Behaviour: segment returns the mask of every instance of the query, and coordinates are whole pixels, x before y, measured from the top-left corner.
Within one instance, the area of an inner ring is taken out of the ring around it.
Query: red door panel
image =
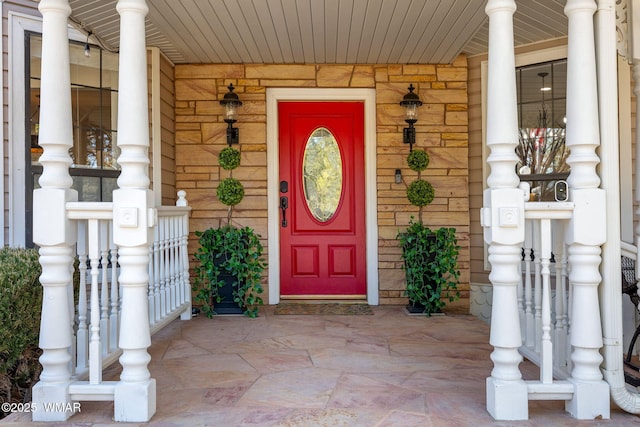
[[[364,167],[364,104],[360,102],[279,102],[279,130],[280,180],[287,189],[279,194],[288,200],[283,219],[281,212],[280,241],[281,297],[324,296],[349,297],[366,295],[366,247]],[[311,136],[328,135],[332,142],[334,157],[311,156],[306,152]],[[342,177],[341,187],[335,184],[338,172]],[[338,191],[324,191],[329,187]],[[286,226],[281,220],[286,218]],[[331,172],[332,164],[336,170]]]

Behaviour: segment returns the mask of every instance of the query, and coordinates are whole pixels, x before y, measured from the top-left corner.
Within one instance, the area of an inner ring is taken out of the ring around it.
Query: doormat
[[[374,313],[371,307],[366,304],[343,304],[333,303],[311,304],[289,303],[283,303],[276,306],[274,314],[279,315],[373,315]]]

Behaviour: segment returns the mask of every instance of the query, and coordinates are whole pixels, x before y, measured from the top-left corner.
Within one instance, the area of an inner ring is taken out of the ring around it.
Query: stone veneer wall
[[[423,175],[435,186],[435,201],[424,210],[424,223],[433,228],[444,226],[456,228],[461,250],[459,261],[461,276],[462,305],[468,305],[469,276],[468,123],[467,67],[466,56],[460,56],[452,64],[406,65],[249,65],[207,64],[175,65],[176,123],[176,188],[186,190],[193,210],[190,225],[191,232],[215,226],[226,219],[227,209],[215,198],[215,190],[220,179],[228,174],[218,166],[217,155],[226,145],[226,125],[223,120],[223,109],[219,103],[229,83],[233,83],[243,103],[236,126],[240,129],[241,166],[232,173],[244,183],[246,193],[244,200],[234,208],[234,222],[243,226],[251,226],[263,236],[266,249],[267,218],[266,89],[270,87],[333,87],[337,91],[347,88],[375,88],[377,119],[377,190],[379,249],[379,295],[381,304],[404,304],[404,275],[396,233],[408,225],[411,215],[417,215],[417,208],[407,201],[405,184],[394,184],[394,169],[401,169],[406,183],[413,181],[417,175],[406,166],[407,147],[402,142],[403,110],[398,104],[412,82],[425,105],[420,108],[415,148],[426,149],[432,161]],[[190,241],[190,252],[195,251],[198,243],[192,233]]]

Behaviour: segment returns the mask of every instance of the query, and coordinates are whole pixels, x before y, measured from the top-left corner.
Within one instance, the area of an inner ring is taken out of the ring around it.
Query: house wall
[[[412,215],[417,216],[418,209],[407,201],[405,184],[394,184],[394,169],[402,169],[405,181],[409,183],[418,176],[406,166],[407,146],[402,143],[403,111],[399,104],[411,82],[415,85],[424,104],[418,113],[416,148],[426,148],[432,161],[423,175],[435,187],[435,201],[424,209],[424,223],[431,227],[455,227],[461,248],[459,263],[461,275],[462,306],[468,303],[469,277],[468,130],[467,59],[461,55],[451,65],[175,65],[176,108],[176,188],[185,190],[192,209],[190,251],[194,252],[198,243],[192,232],[218,226],[227,217],[227,208],[216,199],[215,190],[219,181],[228,174],[218,166],[217,154],[226,146],[226,125],[223,120],[224,110],[219,103],[229,83],[233,83],[242,102],[237,123],[240,133],[241,166],[232,173],[245,185],[245,199],[234,208],[233,220],[240,225],[252,227],[263,236],[266,248],[267,223],[266,89],[270,87],[333,87],[338,91],[344,88],[372,88],[376,89],[377,181],[379,281],[380,304],[404,304],[404,275],[396,234],[407,226]]]
[[[163,205],[174,205],[177,197],[176,179],[175,170],[175,148],[174,144],[175,136],[175,96],[174,73],[174,64],[162,54],[160,54],[160,126],[162,181],[161,189]]]

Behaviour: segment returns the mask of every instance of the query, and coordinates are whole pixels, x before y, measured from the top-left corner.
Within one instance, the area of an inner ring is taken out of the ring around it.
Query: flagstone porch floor
[[[492,370],[489,326],[471,315],[451,314],[429,317],[406,315],[402,307],[390,306],[374,307],[375,315],[343,316],[315,316],[273,315],[274,306],[261,307],[260,318],[218,317],[211,319],[201,316],[188,321],[177,320],[152,338],[150,372],[157,381],[157,412],[149,423],[114,423],[112,402],[82,402],[81,411],[64,424],[31,423],[29,414],[15,414],[1,421],[0,425],[50,425],[100,426],[111,425],[188,426],[286,426],[290,427],[389,426],[640,426],[640,417],[625,413],[613,405],[610,420],[576,421],[565,412],[563,402],[530,402],[530,421],[495,422],[485,409],[485,379]],[[535,379],[537,368],[525,361],[521,366],[525,378]],[[117,379],[119,372],[117,365],[104,372],[105,380]]]

